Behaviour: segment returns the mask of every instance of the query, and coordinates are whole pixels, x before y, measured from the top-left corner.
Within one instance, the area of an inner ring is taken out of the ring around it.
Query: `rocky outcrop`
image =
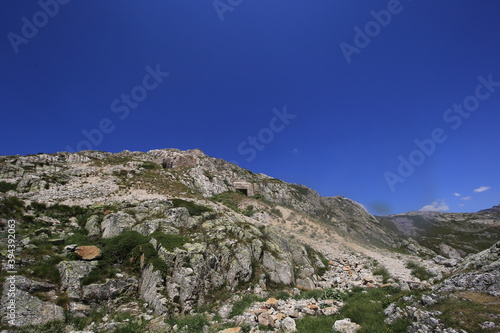
[[[77,300],[81,299],[82,294],[81,285],[81,279],[90,273],[92,269],[98,265],[97,261],[91,261],[87,262],[83,261],[61,261],[57,266],[57,268],[61,277],[61,290],[67,292],[68,298]]]
[[[5,281],[1,300],[0,316],[3,324],[7,324],[18,327],[43,324],[50,321],[64,321],[64,312],[63,308],[49,301],[44,301],[31,294],[35,292],[43,292],[54,291],[55,286],[50,284],[33,281],[21,276],[12,276]]]

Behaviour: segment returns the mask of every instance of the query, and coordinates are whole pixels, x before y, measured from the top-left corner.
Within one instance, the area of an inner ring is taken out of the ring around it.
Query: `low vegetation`
[[[412,275],[416,277],[421,280],[427,280],[435,276],[435,275],[430,272],[424,267],[413,261],[410,261],[406,263],[406,268],[410,269],[412,273]]]

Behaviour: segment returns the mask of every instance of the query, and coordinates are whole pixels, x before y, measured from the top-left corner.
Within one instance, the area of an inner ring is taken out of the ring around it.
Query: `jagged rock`
[[[100,236],[101,232],[101,225],[99,216],[95,215],[91,215],[86,222],[85,227],[85,228],[88,232],[88,236]]]
[[[105,217],[101,224],[102,238],[112,238],[121,234],[123,231],[130,230],[136,222],[129,214],[122,212],[118,212],[116,213],[110,214]]]
[[[274,320],[271,315],[267,312],[262,312],[258,317],[258,324],[266,327],[274,327],[275,323]]]
[[[160,293],[163,289],[163,279],[160,272],[155,270],[152,265],[148,265],[142,272],[140,285],[139,286],[139,292],[141,297],[153,308],[155,315],[161,315],[166,312],[166,307],[167,299]]]
[[[3,324],[8,324],[19,327],[31,325],[39,325],[51,321],[64,321],[64,312],[63,308],[51,302],[41,300],[37,297],[30,295],[28,291],[19,288],[27,289],[31,291],[39,290],[40,286],[44,290],[49,287],[20,276],[14,276],[8,278],[4,283],[1,301],[0,316]],[[15,298],[15,303],[10,302]]]
[[[61,279],[61,290],[67,292],[69,298],[78,300],[81,299],[81,282],[80,280],[91,272],[91,270],[97,266],[98,262],[94,261],[61,261],[56,267],[58,268]]]
[[[132,277],[125,279],[112,279],[102,284],[91,284],[83,287],[83,294],[82,299],[88,301],[93,301],[106,300],[123,295],[134,295],[138,290],[139,281]]]
[[[339,320],[335,321],[335,322],[332,328],[334,332],[347,333],[355,333],[362,327],[356,323],[352,323],[350,318],[345,318],[347,319]]]
[[[100,249],[98,247],[94,246],[80,246],[75,249],[75,253],[83,260],[89,260],[87,261],[99,259],[102,257],[102,253]]]

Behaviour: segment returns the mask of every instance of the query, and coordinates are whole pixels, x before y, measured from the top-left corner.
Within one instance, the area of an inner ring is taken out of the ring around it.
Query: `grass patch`
[[[391,303],[401,297],[405,293],[393,293],[389,290],[383,289],[371,289],[365,290],[362,288],[353,288],[352,292],[348,294],[339,293],[338,291],[332,290],[331,293],[337,292],[337,298],[341,299],[345,304],[340,310],[339,315],[327,316],[308,316],[296,322],[298,332],[308,333],[323,332],[331,332],[334,321],[349,318],[354,322],[362,326],[358,333],[391,332],[406,332],[409,323],[405,321],[399,321],[392,325],[388,325],[384,323],[385,317],[383,310]],[[328,291],[321,291],[326,294],[319,297],[327,296]],[[331,299],[336,297],[327,297]]]
[[[223,204],[234,211],[238,213],[242,213],[238,207],[238,203],[244,195],[236,192],[227,191],[229,192],[224,192],[213,196],[209,199],[215,202],[219,202]]]
[[[5,193],[11,190],[15,190],[16,189],[18,184],[16,183],[9,183],[4,181],[0,181],[0,192]]]
[[[66,259],[65,257],[56,255],[49,258],[49,259],[42,261],[30,266],[20,269],[20,274],[25,275],[57,284],[60,283],[60,276],[56,267],[57,264]]]
[[[430,272],[424,267],[415,262],[411,261],[406,263],[406,268],[407,268],[411,270],[412,274],[416,277],[421,280],[427,280],[435,276],[435,275]]]
[[[234,303],[233,306],[232,310],[229,316],[231,318],[240,315],[255,302],[261,302],[265,300],[264,298],[259,297],[255,295],[244,295],[242,298]]]
[[[195,216],[200,215],[205,212],[210,212],[214,211],[209,207],[203,206],[204,205],[199,205],[193,202],[180,199],[173,199],[172,202],[175,208],[176,207],[182,207],[187,208],[189,213],[191,216]]]
[[[143,168],[149,170],[161,169],[163,168],[159,165],[155,163],[151,162],[143,162],[142,164],[138,165],[137,169],[138,168]]]
[[[381,267],[376,268],[372,273],[374,274],[372,275],[378,275],[383,276],[383,283],[387,283],[387,280],[392,277],[386,268],[381,266]]]
[[[486,294],[474,292],[465,292],[457,295],[458,297],[453,296],[439,300],[437,304],[431,306],[431,310],[437,310],[442,312],[440,318],[446,327],[451,327],[455,329],[463,329],[470,333],[491,332],[497,332],[497,328],[491,329],[482,329],[480,325],[486,321],[494,321],[490,315],[496,316],[500,316],[500,304],[497,298]]]
[[[188,316],[182,316],[175,318],[168,319],[166,322],[173,327],[176,324],[181,331],[183,328],[187,327],[187,332],[202,332],[204,326],[211,326],[208,320],[205,316],[201,315],[192,315]]]

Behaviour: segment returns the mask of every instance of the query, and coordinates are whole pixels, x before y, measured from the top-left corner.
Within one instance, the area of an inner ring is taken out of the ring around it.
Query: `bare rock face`
[[[98,247],[94,246],[80,246],[76,247],[75,252],[82,260],[89,260],[87,261],[99,259],[102,257],[102,253],[100,249]]]
[[[52,321],[64,321],[64,312],[63,308],[49,301],[43,301],[37,297],[29,293],[55,287],[48,284],[41,283],[19,276],[15,276],[14,279],[7,279],[4,284],[2,293],[0,314],[2,323],[19,327],[33,325],[40,325]],[[10,302],[14,299],[15,303]]]

